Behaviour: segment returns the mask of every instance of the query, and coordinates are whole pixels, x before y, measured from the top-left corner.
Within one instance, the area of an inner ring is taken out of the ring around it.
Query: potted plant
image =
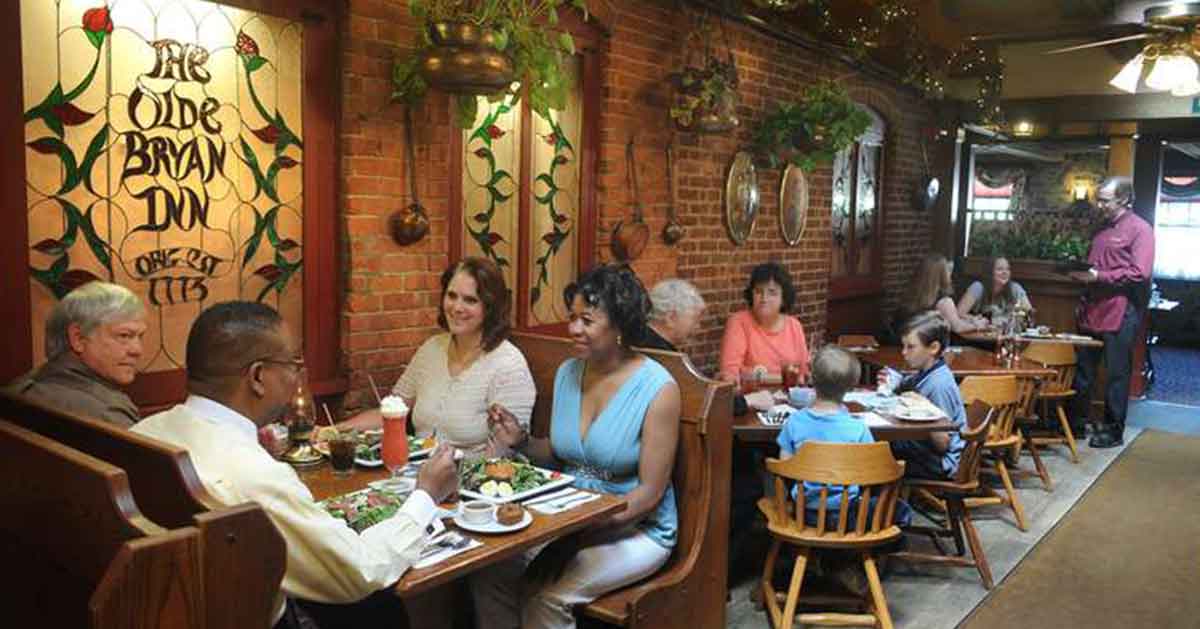
[[[419,101],[431,86],[455,94],[459,126],[468,129],[476,117],[477,96],[484,95],[496,100],[510,97],[514,103],[525,93],[533,110],[548,118],[550,109],[565,108],[570,82],[562,67],[566,57],[574,54],[574,40],[569,34],[552,30],[558,23],[558,10],[566,5],[587,12],[585,0],[409,0],[410,13],[422,27],[416,49],[409,55],[397,60],[393,69],[393,99],[410,104]]]
[[[685,57],[682,70],[672,76],[675,87],[675,99],[669,113],[679,130],[703,133],[718,133],[732,130],[740,124],[736,111],[738,100],[737,92],[738,76],[735,61],[727,42],[725,40],[726,56],[723,60],[714,50],[713,42],[716,36],[706,14],[684,40]]]
[[[753,135],[753,144],[757,153],[767,160],[770,167],[777,167],[787,160],[806,171],[832,161],[837,152],[854,143],[871,125],[871,117],[851,100],[843,88],[830,80],[822,80],[805,88],[798,103],[783,103],[758,126]]]

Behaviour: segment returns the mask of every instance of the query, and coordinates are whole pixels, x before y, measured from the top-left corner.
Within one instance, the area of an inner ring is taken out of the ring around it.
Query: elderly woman
[[[667,560],[676,541],[677,513],[671,478],[678,438],[680,396],[678,386],[663,366],[631,349],[628,340],[639,336],[650,307],[642,285],[627,267],[603,266],[584,274],[563,292],[570,311],[568,329],[577,356],[564,362],[556,373],[549,438],[532,438],[510,413],[499,409],[492,414],[497,449],[515,448],[542,465],[562,464],[563,470],[575,476],[576,487],[623,496],[628,507],[576,535],[555,542],[537,552],[477,574],[474,581],[478,626],[531,629],[575,626],[574,607],[655,573]],[[532,593],[521,607],[518,593],[523,579]]]
[[[442,294],[438,315],[439,326],[446,331],[430,338],[422,344],[391,392],[402,398],[411,409],[410,417],[417,436],[427,436],[436,432],[439,440],[463,449],[483,450],[490,434],[487,420],[489,406],[498,405],[510,410],[520,425],[528,425],[535,397],[535,386],[525,358],[507,338],[510,330],[510,297],[500,270],[490,260],[468,257],[446,269],[441,277]],[[381,422],[379,411],[375,409],[359,414],[347,423],[363,427],[378,426]]]
[[[987,267],[992,281],[986,290],[983,281],[974,281],[969,287],[957,303],[957,313],[961,317],[976,313],[986,316],[996,325],[1015,309],[1033,310],[1025,289],[1017,281],[1012,281],[1009,261],[1003,257],[991,259]]]
[[[668,279],[659,282],[652,288],[649,295],[652,307],[650,317],[644,335],[633,344],[639,347],[676,351],[699,329],[706,303],[694,285],[682,279]]]
[[[779,375],[784,365],[791,364],[798,367],[801,380],[807,377],[810,359],[804,331],[799,320],[788,314],[794,305],[795,291],[790,275],[784,267],[774,261],[755,266],[743,294],[749,309],[736,312],[727,320],[720,355],[720,373],[724,380],[740,383],[743,370],[753,370],[757,372]]]
[[[10,391],[60,410],[97,418],[124,427],[130,426],[140,419],[138,408],[120,388],[134,382],[143,352],[142,338],[147,330],[143,301],[128,289],[116,284],[94,281],[74,289],[55,306],[45,324],[45,364],[17,380],[9,387]]]
[[[898,330],[911,318],[925,311],[934,310],[943,317],[952,332],[959,334],[983,330],[989,326],[985,318],[971,315],[960,315],[952,297],[952,285],[951,276],[954,264],[939,253],[931,253],[923,259],[909,287],[908,298],[894,318],[894,327]]]

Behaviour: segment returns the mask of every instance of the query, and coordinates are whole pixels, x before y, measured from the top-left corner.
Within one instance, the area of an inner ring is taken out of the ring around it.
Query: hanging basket
[[[726,52],[726,59],[719,58],[713,49],[713,31],[705,14],[684,42],[684,68],[673,76],[675,87],[675,99],[670,114],[678,129],[685,132],[706,133],[711,134],[731,131],[741,125],[736,111],[739,101],[737,90],[739,80],[735,61],[721,25],[721,35]]]
[[[430,24],[429,31],[432,46],[420,53],[420,71],[430,85],[448,93],[482,95],[493,94],[508,87],[514,79],[514,66],[511,58],[496,47],[496,36],[493,30],[468,23],[456,22],[435,22]]]

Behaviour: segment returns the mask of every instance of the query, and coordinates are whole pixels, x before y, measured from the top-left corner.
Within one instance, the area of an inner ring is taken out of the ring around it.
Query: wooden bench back
[[[195,558],[199,552],[199,531],[193,527],[168,532],[141,515],[130,491],[125,471],[12,423],[0,419],[0,475],[7,480],[0,484],[0,501],[5,507],[0,523],[0,560],[11,573],[5,584],[5,627],[90,627],[96,629],[135,627],[203,627],[202,588]]]
[[[185,450],[163,442],[92,418],[55,411],[23,399],[0,393],[0,417],[124,470],[133,494],[146,517],[161,526],[173,529],[194,526],[200,531],[205,588],[204,596],[208,628],[269,625],[274,611],[274,602],[286,565],[286,546],[282,537],[261,508],[253,503],[224,507],[205,490]]]
[[[684,354],[657,350],[639,350],[665,367],[678,384],[681,395],[680,437],[673,474],[679,521],[676,550],[662,570],[648,580],[602,598],[587,607],[585,614],[613,624],[643,627],[724,627],[726,588],[733,386],[704,377]],[[531,422],[534,435],[545,437],[549,432],[555,374],[559,366],[572,355],[570,340],[520,332],[511,339],[526,356],[538,393]]]

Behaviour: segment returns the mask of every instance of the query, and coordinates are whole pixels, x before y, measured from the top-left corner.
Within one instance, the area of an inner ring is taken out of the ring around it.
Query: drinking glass
[[[337,431],[336,435],[329,441],[330,456],[331,464],[334,476],[343,478],[350,476],[353,472],[355,455],[358,444],[358,434],[353,428],[345,428]]]
[[[407,464],[409,457],[408,437],[406,426],[408,413],[395,415],[383,414],[383,432],[381,450],[381,456],[384,464],[394,478]]]

